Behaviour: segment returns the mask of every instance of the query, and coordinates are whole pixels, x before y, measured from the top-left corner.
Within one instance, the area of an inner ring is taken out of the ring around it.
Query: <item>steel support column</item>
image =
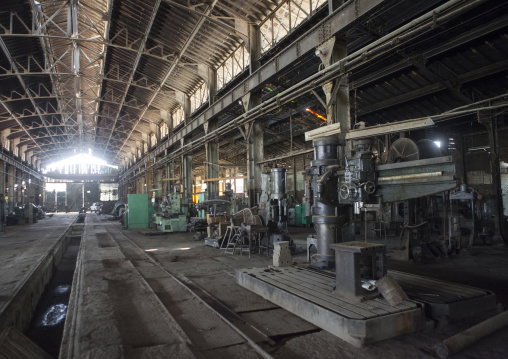
[[[260,27],[255,24],[249,24],[249,48],[248,46],[250,57],[250,73],[252,76],[252,73],[259,69],[261,65],[259,60],[261,56],[261,34]]]
[[[4,201],[4,197],[6,192],[6,180],[5,182],[6,176],[6,162],[2,160],[0,160],[0,194],[1,192],[2,196],[0,199],[0,203],[3,207],[5,209]],[[0,230],[2,230],[4,219],[3,217],[0,217]],[[0,214],[4,212],[0,209]]]
[[[153,184],[154,182],[154,188],[152,189],[154,192],[154,196],[157,200],[159,202],[162,200],[163,196],[162,190],[162,186],[163,180],[162,182],[163,174],[163,169],[154,169],[155,173],[154,174],[154,179]]]
[[[175,167],[175,161],[173,160],[167,164],[166,173],[166,178],[176,178]],[[176,182],[173,180],[169,180],[165,186],[163,187],[166,188],[166,195],[172,193],[174,184]]]
[[[211,68],[209,68],[208,73],[208,80],[207,84],[209,91],[209,106],[213,105],[215,103],[217,92],[217,73],[215,69]]]
[[[257,193],[261,193],[261,176],[263,166],[258,163],[264,160],[264,141],[263,130],[261,124],[254,121],[245,124],[245,132],[239,128],[245,140],[247,148],[247,182],[245,185],[245,192],[249,200],[250,207],[254,207],[257,202]],[[261,93],[258,91],[254,92],[250,92],[242,98],[242,104],[245,111],[249,111],[262,103]]]
[[[182,185],[183,183],[182,194],[183,198],[188,200],[190,204],[192,200],[193,189],[192,162],[192,156],[193,155],[189,154],[182,155],[181,163]],[[191,142],[191,137],[186,137],[183,141],[183,146]]]
[[[257,194],[261,192],[261,183],[262,165],[258,164],[258,161],[262,161],[264,157],[264,142],[263,129],[261,124],[253,122],[246,125],[247,162],[247,182],[245,186],[245,192],[247,193],[249,200],[249,206],[252,207],[256,205],[257,201]]]
[[[345,136],[350,127],[349,98],[349,86],[347,76],[343,76],[335,80],[327,83],[322,86],[326,96],[326,103],[328,124],[337,123],[341,123],[341,138],[345,138]],[[330,66],[338,62],[347,56],[346,40],[333,37],[329,40],[317,47],[317,53],[321,60],[325,68]],[[347,131],[342,131],[343,128]]]
[[[219,178],[219,142],[218,138],[213,138],[213,139],[205,143],[206,159],[206,178]],[[211,182],[207,182],[208,199],[218,198],[219,194],[219,181],[213,181]],[[212,120],[207,123],[207,132],[215,131],[218,127],[218,120]]]
[[[14,208],[15,196],[15,186],[16,169],[14,166],[10,165],[8,166],[7,167],[7,177],[8,197],[7,202],[9,210],[13,210]]]
[[[35,188],[34,193],[35,199],[34,203],[37,205],[43,205],[42,201],[43,199],[42,198],[43,192],[44,182],[40,180],[37,178],[33,177],[33,180],[35,184]]]
[[[495,234],[499,233],[507,246],[508,244],[507,227],[503,209],[500,170],[499,148],[498,127],[497,118],[489,111],[485,111],[483,112],[479,112],[478,120],[486,127],[489,137],[490,153],[489,157],[490,161],[490,166],[492,170],[492,188],[495,210],[493,211],[495,218]]]

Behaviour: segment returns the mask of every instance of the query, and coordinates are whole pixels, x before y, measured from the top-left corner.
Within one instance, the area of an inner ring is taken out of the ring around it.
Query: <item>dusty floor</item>
[[[217,299],[238,316],[258,329],[267,340],[258,341],[264,349],[276,358],[308,358],[318,356],[324,358],[436,358],[431,349],[433,345],[481,321],[484,317],[472,318],[440,328],[402,336],[358,349],[236,284],[233,274],[235,269],[249,267],[265,267],[271,264],[271,258],[255,254],[249,259],[247,255],[229,255],[220,250],[206,246],[202,241],[194,241],[192,233],[167,234],[156,236],[145,236],[138,230],[122,230],[119,223],[109,221],[106,216],[97,216],[98,221],[115,228],[130,238],[162,264],[164,268],[174,274],[183,275],[199,288],[204,290]],[[501,245],[476,247],[468,253],[464,253],[449,258],[415,263],[389,260],[389,268],[491,290],[497,295],[501,307],[508,308],[508,249]],[[71,219],[62,215],[29,227],[15,227],[2,235],[0,242],[0,258],[4,259],[2,263],[3,273],[0,277],[0,300],[15,282],[11,278],[14,267],[21,275],[29,267],[28,258],[46,248],[55,230],[63,230]],[[508,328],[476,344],[455,357],[460,358],[508,358]],[[305,237],[314,230],[291,228],[293,236],[301,252],[293,257],[294,262],[306,262]],[[213,351],[217,358],[244,358],[257,357],[249,346],[235,346],[242,349],[232,356],[232,347],[224,347],[222,356],[220,348]],[[389,255],[397,246],[397,237],[389,237],[378,241],[387,244]],[[99,251],[95,259],[100,257],[110,248],[99,241]],[[134,324],[133,338],[139,338],[139,332]],[[146,302],[146,296],[137,298],[140,303]],[[102,226],[93,224],[94,229]],[[209,333],[214,333],[210,326]],[[43,227],[44,235],[40,235]]]
[[[0,262],[1,266],[0,285],[0,312],[20,286],[25,281],[27,276],[34,270],[34,266],[45,256],[49,250],[58,240],[67,228],[76,218],[77,214],[56,214],[51,217],[47,217],[32,225],[7,226],[0,234]]]
[[[272,346],[265,349],[277,358],[308,358],[313,357],[332,358],[436,358],[431,349],[433,345],[477,323],[486,318],[474,318],[436,329],[402,336],[359,349],[322,330],[307,328],[300,319],[281,309],[268,308],[265,310],[282,311],[282,318],[294,328],[286,332],[299,332],[296,334],[274,335]],[[233,276],[235,268],[254,267],[264,267],[270,264],[271,258],[254,254],[250,259],[245,255],[229,255],[220,250],[206,246],[200,241],[192,240],[192,233],[166,234],[158,236],[144,236],[137,230],[125,230],[124,233],[164,265],[168,271],[185,275],[206,290],[213,290],[214,283],[221,286],[217,295],[226,298],[228,292],[238,294],[238,287]],[[465,253],[447,259],[418,263],[389,261],[389,268],[488,289],[496,293],[499,302],[504,308],[508,308],[508,249],[500,245],[476,249],[473,255]],[[483,340],[456,356],[456,358],[508,358],[508,328]],[[271,323],[268,315],[266,324],[258,317],[257,325],[269,333]],[[306,256],[303,252],[292,259],[297,262],[305,262]],[[306,235],[305,231],[296,230],[296,238],[304,239]],[[280,328],[272,328],[276,332],[285,332]],[[242,313],[243,318],[248,318],[248,314]],[[303,246],[304,241],[296,241]],[[242,310],[231,308],[237,312]],[[284,325],[278,322],[278,327]]]

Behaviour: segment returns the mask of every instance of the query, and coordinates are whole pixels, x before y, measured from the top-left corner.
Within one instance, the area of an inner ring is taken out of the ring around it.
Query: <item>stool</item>
[[[249,252],[249,259],[251,256],[252,250],[257,248],[261,254],[261,247],[262,249],[261,239],[264,235],[264,234],[268,232],[268,227],[266,227],[255,225],[242,225],[242,230],[246,235],[248,242],[248,246],[245,250],[242,245],[242,252]]]
[[[235,226],[231,225],[233,226],[227,226],[226,233],[225,233],[223,241],[222,241],[220,249],[225,249],[225,253],[234,254],[234,251],[237,243],[241,234],[241,227],[239,226]],[[225,246],[223,245],[226,244]]]

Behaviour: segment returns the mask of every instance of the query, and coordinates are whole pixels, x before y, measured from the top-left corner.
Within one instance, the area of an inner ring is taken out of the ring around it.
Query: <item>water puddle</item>
[[[53,326],[60,324],[64,320],[66,316],[67,306],[66,304],[57,304],[50,307],[48,311],[43,315],[42,319],[39,323],[39,325],[44,327]]]
[[[72,239],[58,267],[55,271],[50,281],[47,285],[38,303],[28,330],[25,334],[50,355],[55,358],[58,358],[68,306],[71,290],[73,276],[79,249],[79,237]]]
[[[56,287],[54,292],[57,294],[64,294],[70,292],[71,286],[72,285],[60,285]]]

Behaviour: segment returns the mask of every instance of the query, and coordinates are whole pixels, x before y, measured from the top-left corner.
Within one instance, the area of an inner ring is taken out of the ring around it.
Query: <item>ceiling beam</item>
[[[445,90],[449,90],[449,85],[444,83],[444,81],[441,81],[415,90],[398,96],[392,97],[388,99],[357,110],[357,115],[362,116],[391,107],[426,96],[430,95],[437,92]],[[457,75],[457,83],[464,84],[473,81],[505,71],[508,67],[508,59],[482,68],[477,69],[461,75]],[[466,103],[471,103],[471,100]]]
[[[17,78],[24,90],[26,95],[29,99],[38,115],[45,127],[48,126],[42,114],[41,113],[39,108],[31,94],[30,91],[20,73],[17,66],[12,57],[7,47],[7,46],[2,38],[0,38],[0,47],[4,53],[8,60]],[[53,141],[53,138],[48,129],[48,135]]]
[[[162,0],[156,0],[149,22],[145,31],[145,36],[143,37],[139,47],[139,49],[144,49],[150,33],[158,11],[161,1]],[[113,126],[112,125],[110,136],[106,145],[106,147],[108,146],[115,129],[117,123],[124,104],[129,91],[130,85],[127,85],[124,92]],[[138,53],[132,67],[132,71],[129,78],[128,83],[132,82],[138,67],[139,63],[141,59],[142,53]]]
[[[199,19],[193,30],[187,39],[176,57],[173,63],[164,76],[163,79],[157,89],[152,95],[145,108],[139,117],[134,127],[134,129],[141,120],[150,106],[153,102],[177,66],[182,57],[205,22],[207,17],[211,14],[213,9],[219,0],[212,0],[203,14],[205,15]],[[125,140],[122,147],[126,144],[130,137],[130,134]]]
[[[382,69],[378,69],[370,75],[366,76],[356,75],[362,77],[352,80],[350,84],[351,89],[358,89],[371,83],[379,80],[411,66],[414,58],[418,57],[424,60],[430,59],[445,52],[478,38],[482,37],[499,29],[505,27],[508,22],[508,15],[505,15],[484,25],[483,25],[461,34],[449,41],[443,42],[434,48],[427,51],[421,52],[414,56],[405,56],[402,60]]]
[[[119,106],[122,102],[117,102],[103,98],[97,97],[87,97],[83,96],[82,99],[89,101],[97,101],[101,102],[115,105]],[[59,96],[55,95],[45,96],[34,96],[34,98],[38,100],[43,99],[51,99],[60,100],[58,99],[65,100],[74,99],[74,97],[64,96]],[[30,100],[26,95],[21,97],[13,98],[7,98],[1,99],[6,103],[10,103],[20,101],[26,101]],[[124,102],[123,106],[129,108],[137,110],[142,110],[144,106],[134,106]],[[162,110],[164,109],[156,105],[152,105],[153,109]],[[101,116],[103,115],[98,115]]]
[[[36,145],[42,152],[42,148],[26,128],[22,122],[17,116],[10,108],[8,104],[4,103],[4,101],[0,99],[0,102],[2,105],[9,113],[12,118],[15,119],[18,124],[25,132],[30,138],[34,145]]]

